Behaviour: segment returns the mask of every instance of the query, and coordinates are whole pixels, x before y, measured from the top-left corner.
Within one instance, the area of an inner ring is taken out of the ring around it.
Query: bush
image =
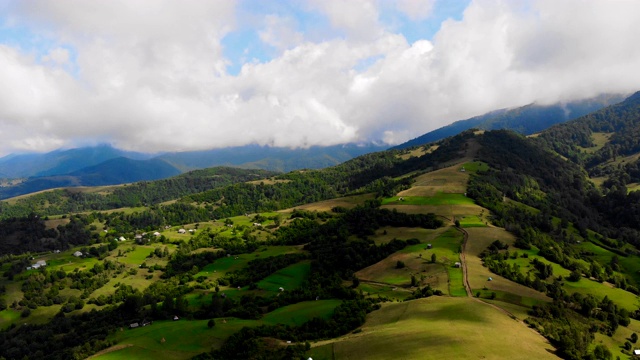
[[[405,267],[406,266],[404,262],[399,260],[398,260],[396,264],[396,268],[399,269],[401,269]]]
[[[31,311],[27,306],[26,309],[25,307],[21,313],[21,317],[23,318],[27,318],[26,317],[30,316],[31,312]]]

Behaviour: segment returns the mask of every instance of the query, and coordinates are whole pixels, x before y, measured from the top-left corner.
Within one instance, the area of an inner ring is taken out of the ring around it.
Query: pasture
[[[468,272],[468,280],[474,294],[480,290],[486,289],[497,294],[497,299],[521,305],[527,306],[532,300],[539,301],[551,301],[546,295],[531,288],[519,284],[490,272],[489,269],[483,266],[479,254],[483,251],[496,239],[513,246],[514,237],[504,229],[492,227],[473,227],[465,229],[468,233],[469,237],[466,248],[466,260]],[[501,294],[514,294],[515,296],[501,296]]]
[[[462,234],[454,228],[450,227],[429,231],[429,242],[424,241],[418,244],[409,246],[374,264],[355,273],[359,279],[376,283],[396,286],[409,287],[411,283],[411,275],[415,276],[421,286],[429,285],[448,294],[451,288],[449,284],[451,273],[455,276],[459,273],[459,284],[455,281],[453,289],[457,289],[457,285],[462,286],[461,268],[453,268],[453,264],[459,260],[459,252],[462,241]],[[404,263],[404,267],[400,268],[396,267],[399,260]],[[434,253],[436,257],[436,263],[431,263],[431,257]],[[428,243],[433,247],[428,250]]]
[[[262,323],[270,325],[279,324],[283,324],[293,326],[299,326],[313,318],[321,318],[326,319],[330,318],[333,313],[335,308],[342,303],[342,300],[330,300],[306,301],[286,306],[275,310],[265,315],[261,320]]]
[[[374,199],[376,194],[369,193],[371,194],[366,194],[349,196],[332,199],[298,206],[294,208],[297,209],[311,211],[324,211],[329,212],[332,208],[337,207],[343,207],[349,209],[362,204],[367,200]],[[294,209],[288,209],[283,212],[290,212]]]
[[[307,354],[315,360],[330,359],[444,359],[467,358],[490,359],[559,359],[552,354],[553,348],[543,337],[523,324],[512,319],[492,307],[469,298],[435,297],[399,303],[385,303],[380,310],[368,314],[366,323],[361,328],[361,332],[344,336],[336,339],[315,343]]]
[[[210,329],[207,325],[208,320],[184,321],[155,321],[152,325],[131,329],[123,329],[111,337],[118,344],[111,348],[113,351],[102,353],[91,358],[93,359],[107,360],[112,359],[138,359],[142,360],[165,359],[188,359],[200,353],[208,351],[212,348],[220,347],[229,336],[246,326],[256,326],[258,322],[251,320],[245,320],[230,318],[224,322],[220,319],[216,319],[216,326]],[[165,339],[164,344],[161,339]]]
[[[308,277],[311,269],[311,261],[304,261],[299,263],[288,266],[266,277],[257,284],[259,289],[260,289],[272,292],[279,292],[279,288],[281,287],[288,290],[299,288]]]
[[[208,320],[200,320],[188,321],[184,320],[174,321],[157,321],[148,326],[131,329],[122,329],[110,337],[117,344],[101,354],[95,355],[92,359],[108,360],[113,359],[187,359],[203,352],[209,351],[213,348],[219,348],[228,337],[245,326],[250,327],[262,325],[285,324],[293,326],[301,324],[310,320],[315,317],[328,318],[332,315],[334,310],[341,302],[340,300],[319,300],[317,301],[307,301],[283,307],[267,314],[261,320],[245,320],[233,318],[221,318],[215,319],[215,326],[210,329],[207,325]],[[164,337],[165,343],[161,342]]]

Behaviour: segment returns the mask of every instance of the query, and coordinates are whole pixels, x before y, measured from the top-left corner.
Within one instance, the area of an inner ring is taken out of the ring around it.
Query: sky
[[[640,90],[640,0],[211,0],[48,0],[0,0],[0,154],[36,152],[106,143],[125,150],[148,152],[199,150],[249,144],[289,147],[371,142],[398,144],[455,121],[499,109],[535,103],[546,104],[592,97],[602,93],[629,93]]]

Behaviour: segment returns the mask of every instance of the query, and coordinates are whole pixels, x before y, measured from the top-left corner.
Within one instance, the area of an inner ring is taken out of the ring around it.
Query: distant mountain
[[[130,152],[117,149],[109,145],[98,145],[100,146],[87,147],[65,150],[56,150],[48,153],[40,154],[13,154],[0,158],[0,176],[6,178],[16,178],[38,176],[43,176],[64,175],[91,166],[97,165],[111,159],[120,157],[124,157],[136,160],[143,160],[150,159],[153,155],[134,152]]]
[[[434,142],[472,128],[487,130],[508,129],[527,135],[539,132],[555,124],[569,121],[616,103],[623,101],[627,95],[617,94],[606,94],[593,98],[570,102],[551,105],[542,105],[532,104],[517,108],[496,110],[483,115],[464,120],[460,120],[451,124],[428,133],[393,148],[402,149]]]
[[[134,160],[122,157],[111,159],[97,165],[89,167],[64,175],[58,175],[38,177],[33,177],[15,186],[0,188],[0,199],[3,199],[48,189],[60,187],[93,186],[114,185],[141,181],[146,180],[156,180],[178,175],[181,173],[178,169],[159,159],[140,160]]]
[[[287,172],[298,169],[318,169],[336,165],[353,158],[368,153],[386,150],[389,146],[382,146],[369,143],[364,145],[354,144],[349,144],[329,146],[313,146],[305,149],[301,148],[295,149],[254,145],[250,145],[201,151],[169,153],[157,157],[183,171],[219,166],[234,166],[244,168]]]

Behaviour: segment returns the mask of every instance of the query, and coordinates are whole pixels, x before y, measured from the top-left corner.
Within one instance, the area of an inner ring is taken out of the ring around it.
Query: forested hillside
[[[225,359],[247,358],[294,359],[344,353],[346,347],[325,348],[338,336],[347,344],[375,340],[375,333],[364,330],[376,325],[398,337],[381,352],[408,346],[402,339],[411,338],[403,329],[383,327],[405,316],[411,321],[469,323],[474,332],[487,331],[488,321],[474,321],[446,309],[480,306],[487,319],[508,315],[518,320],[509,331],[531,335],[528,325],[545,337],[555,349],[552,355],[539,338],[532,353],[569,359],[613,358],[613,354],[629,354],[640,317],[637,296],[640,292],[640,222],[637,193],[596,185],[587,175],[588,153],[574,158],[558,154],[563,148],[550,142],[554,133],[578,139],[582,128],[577,121],[531,139],[509,131],[468,131],[439,142],[437,147],[386,151],[364,155],[331,168],[277,174],[265,171],[218,168],[192,172],[169,179],[90,191],[53,190],[3,204],[0,240],[0,315],[6,330],[0,332],[0,356],[10,359],[41,357],[56,359],[83,358],[102,350],[134,359],[139,351],[163,358],[163,347],[172,348],[178,358]],[[636,125],[629,107],[636,99],[632,96],[625,107],[602,110],[613,120],[611,140]],[[382,318],[400,300],[430,309],[421,316],[406,315]],[[435,353],[471,345],[445,341],[440,344]],[[504,357],[524,356],[520,350],[504,345]],[[591,118],[604,130],[606,119],[596,113]],[[480,348],[477,353],[490,355],[495,350]],[[189,343],[189,351],[174,344]],[[436,295],[441,301],[427,302]]]
[[[454,136],[461,132],[474,128],[485,130],[511,130],[526,135],[537,133],[555,124],[562,123],[588,114],[610,105],[615,104],[624,100],[625,95],[602,95],[594,98],[558,104],[546,105],[531,104],[517,108],[496,110],[483,115],[464,120],[460,120],[411,140],[393,148],[400,149],[435,142],[450,136]]]

